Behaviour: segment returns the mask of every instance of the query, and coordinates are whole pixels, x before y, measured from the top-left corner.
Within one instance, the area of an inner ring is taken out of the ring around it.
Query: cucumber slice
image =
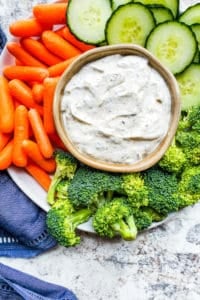
[[[182,13],[179,18],[179,21],[184,23],[188,25],[190,25],[198,23],[200,24],[200,3],[199,3],[197,4],[196,4],[192,6],[191,6]]]
[[[184,111],[188,110],[191,106],[200,105],[200,86],[199,82],[200,74],[200,65],[198,64],[191,64],[184,72],[176,76],[177,81],[180,89],[181,97],[181,102],[182,110]]]
[[[200,24],[193,24],[195,25],[191,25],[192,30],[194,33],[198,44],[198,48],[200,52]]]
[[[195,36],[193,32],[190,27],[183,23],[180,23],[176,21],[170,21],[163,23],[159,24],[151,33],[148,38],[146,44],[146,48],[153,54],[174,74],[182,72],[185,68],[191,64],[197,51],[197,44]]]
[[[105,31],[104,31],[106,23],[112,12],[110,0],[85,0],[80,3],[80,0],[70,0],[68,4],[67,15],[67,23],[69,27],[71,32],[80,40],[86,43],[93,44],[99,44],[105,40]]]
[[[106,39],[108,44],[112,44],[131,43],[138,44],[144,46],[146,39],[150,32],[155,26],[155,21],[153,15],[149,9],[143,5],[138,3],[130,3],[125,5],[121,6],[116,10],[113,13],[107,23],[105,31],[106,33]]]
[[[156,23],[157,24],[162,23],[168,21],[172,21],[174,18],[172,13],[171,10],[165,7],[157,6],[148,6],[152,12],[154,16]]]
[[[128,3],[133,1],[131,0],[111,0],[112,9],[115,10],[121,5],[127,4]]]
[[[176,15],[177,16],[179,9],[179,0],[136,0],[133,2],[138,2],[143,4],[146,5],[156,5],[163,6],[171,10],[172,13],[175,19]]]
[[[199,63],[200,61],[200,54],[199,49],[196,53],[196,54],[193,60],[194,63]]]

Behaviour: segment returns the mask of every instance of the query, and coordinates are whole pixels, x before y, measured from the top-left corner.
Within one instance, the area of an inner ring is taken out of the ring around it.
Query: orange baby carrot
[[[70,58],[62,62],[48,68],[50,78],[51,77],[56,77],[62,75],[62,74],[67,68],[78,56],[76,56],[71,58]]]
[[[49,73],[47,69],[38,67],[26,66],[7,66],[9,67],[5,67],[3,71],[4,75],[9,79],[18,79],[29,82],[31,81],[35,81],[42,82],[45,78],[49,76]]]
[[[65,24],[66,22],[66,15],[67,3],[54,3],[50,4],[39,4],[34,6],[33,9],[33,13],[36,19],[42,24],[48,25]]]
[[[13,144],[13,140],[12,140],[8,142],[5,147],[1,150],[0,155],[0,170],[4,170],[8,168],[12,164],[12,160]]]
[[[60,138],[57,134],[56,132],[52,134],[49,134],[49,136],[51,141],[55,147],[56,148],[60,148],[64,150],[65,151],[67,151],[67,148],[66,147]]]
[[[35,18],[29,18],[31,19],[18,20],[9,25],[9,29],[10,33],[15,36],[20,37],[38,36],[43,32],[44,28]]]
[[[51,173],[55,171],[56,164],[54,159],[53,158],[47,159],[45,159],[41,153],[37,143],[31,140],[24,140],[22,143],[22,147],[27,156],[33,160],[31,161],[33,161],[43,169],[48,172]]]
[[[20,60],[16,59],[15,60],[15,65],[18,66],[23,66],[24,65]]]
[[[83,52],[87,51],[91,49],[95,48],[95,46],[87,44],[78,40],[70,31],[68,27],[65,27],[60,33],[63,38],[65,39],[74,46],[79,49]]]
[[[0,112],[1,110],[0,117],[0,131],[4,133],[9,133],[13,131],[14,125],[14,102],[11,95],[10,94],[8,83],[8,82],[4,76],[0,76]]]
[[[57,55],[61,58],[66,60],[67,59],[75,56],[80,54],[81,52],[80,50],[76,48],[60,36],[54,32],[50,30],[47,30],[43,32],[41,37],[44,44],[53,54]]]
[[[59,79],[60,78],[56,77],[54,78],[46,78],[44,81],[44,89],[43,108],[43,122],[45,130],[47,134],[53,133],[56,131],[55,128],[53,114],[53,104],[54,94],[57,83]]]
[[[59,57],[55,55],[50,52],[49,51],[42,43],[34,39],[28,38],[21,40],[21,44],[25,50],[29,53],[34,57],[45,64],[49,66],[56,64],[62,61]]]
[[[10,140],[11,136],[12,135],[8,134],[0,132],[0,151],[2,151],[2,150],[8,142]]]
[[[43,114],[43,109],[41,105],[36,104],[33,98],[32,90],[27,84],[22,81],[18,79],[14,79],[10,81],[9,82],[9,86],[10,94],[19,102],[24,105],[28,108],[36,108],[41,115]]]
[[[41,118],[37,110],[35,109],[30,109],[28,113],[29,119],[33,133],[34,136],[37,143],[42,154],[45,158],[51,158],[54,150],[49,138],[46,132],[45,131],[43,123]]]
[[[28,111],[24,105],[21,105],[16,108],[15,113],[15,118],[14,135],[14,139],[13,150],[12,161],[15,166],[21,167],[25,167],[27,164],[27,156],[22,147],[22,143],[24,139],[28,139],[29,131]]]
[[[39,83],[34,83],[32,89],[33,99],[34,97],[35,102],[40,103],[43,101],[44,89],[44,85]]]
[[[51,182],[51,178],[46,171],[45,171],[33,162],[29,162],[27,166],[25,168],[30,175],[44,188],[44,190],[48,191]]]
[[[30,66],[39,67],[45,68],[46,66],[38,60],[31,55],[21,47],[18,43],[14,42],[11,42],[7,43],[7,50],[20,61],[26,66]]]

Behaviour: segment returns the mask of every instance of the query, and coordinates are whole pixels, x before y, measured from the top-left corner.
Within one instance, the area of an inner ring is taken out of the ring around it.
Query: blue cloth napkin
[[[1,171],[0,174],[0,256],[15,257],[33,257],[55,246],[57,242],[48,234],[46,226],[46,214],[27,197],[10,178],[6,171]]]
[[[24,300],[22,299],[29,300],[77,300],[76,296],[69,290],[63,287],[57,285],[42,281],[32,276],[16,270],[0,263],[0,300]]]

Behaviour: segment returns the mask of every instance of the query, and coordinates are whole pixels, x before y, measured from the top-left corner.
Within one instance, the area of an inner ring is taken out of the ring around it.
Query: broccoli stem
[[[88,221],[88,220],[92,215],[93,213],[91,209],[82,209],[74,213],[70,216],[71,220],[72,225],[73,223],[73,228],[75,228],[80,224],[84,223],[84,222]]]
[[[53,205],[55,201],[55,197],[56,189],[58,184],[61,179],[60,177],[54,177],[51,182],[50,186],[48,190],[47,197],[47,202],[51,205]]]
[[[137,229],[134,220],[133,216],[129,216],[124,220],[119,220],[119,222],[112,225],[112,227],[115,231],[119,233],[123,239],[128,241],[136,239],[137,233]]]

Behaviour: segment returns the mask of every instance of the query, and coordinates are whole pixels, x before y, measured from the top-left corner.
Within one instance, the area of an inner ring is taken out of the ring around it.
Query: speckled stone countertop
[[[200,300],[200,203],[195,206],[187,208],[181,212],[175,214],[171,220],[160,226],[140,234],[135,242],[124,242],[120,240],[109,241],[100,239],[93,235],[81,233],[82,239],[82,243],[78,246],[74,248],[68,248],[58,247],[49,252],[32,259],[20,259],[0,258],[1,262],[50,282],[62,285],[71,289],[76,293],[79,300],[196,300]],[[48,2],[45,0],[41,1],[21,0],[0,0],[0,14],[1,26],[8,35],[8,24],[13,20],[25,17],[31,12],[31,7],[38,2]],[[180,0],[182,10],[188,5],[196,3],[200,1],[184,0]]]

